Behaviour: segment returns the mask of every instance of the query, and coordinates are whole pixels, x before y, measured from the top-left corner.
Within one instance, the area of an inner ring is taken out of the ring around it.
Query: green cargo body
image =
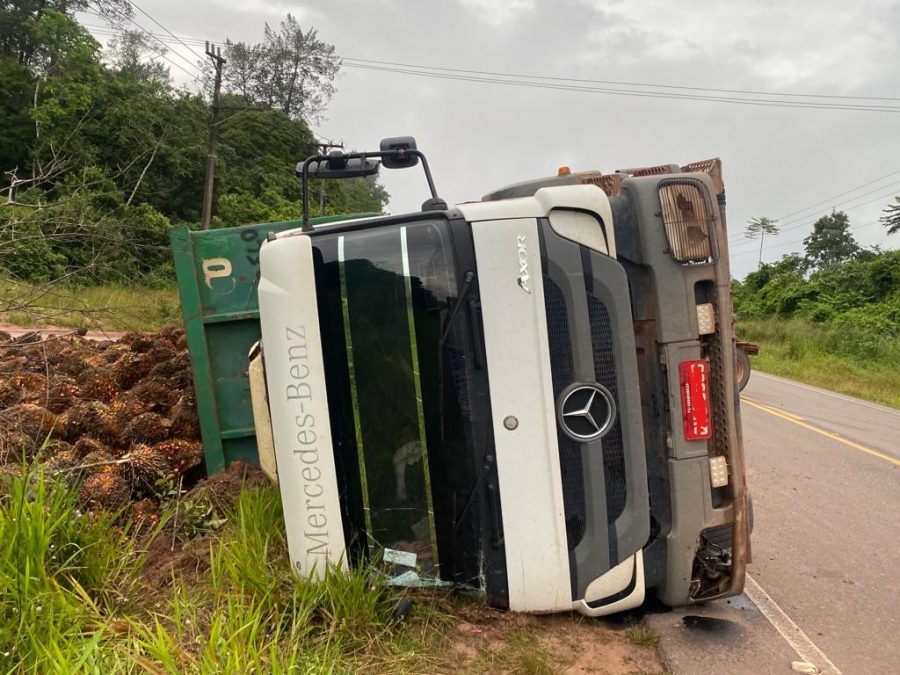
[[[193,378],[208,475],[221,471],[231,462],[238,459],[258,463],[248,372],[248,352],[260,338],[257,291],[259,276],[259,250],[268,233],[300,228],[300,221],[285,221],[195,232],[184,226],[172,229],[171,238],[181,306],[193,370]],[[374,213],[316,218],[311,220],[312,225],[378,215]]]

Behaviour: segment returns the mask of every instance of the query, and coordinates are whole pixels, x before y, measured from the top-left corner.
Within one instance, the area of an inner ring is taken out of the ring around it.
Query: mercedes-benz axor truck
[[[377,565],[391,583],[418,585],[451,584],[483,593],[490,605],[522,612],[578,611],[597,616],[636,607],[651,590],[667,605],[682,605],[740,593],[749,556],[748,503],[736,389],[724,195],[718,159],[682,167],[671,165],[613,172],[570,172],[497,190],[476,202],[449,207],[438,198],[424,157],[411,139],[390,139],[376,152],[312,157],[302,166],[303,179],[370,175],[381,161],[387,169],[423,163],[432,194],[420,212],[347,221],[271,235],[260,251],[259,305],[262,330],[263,424],[270,427],[292,562],[302,577],[320,576],[327,566]]]

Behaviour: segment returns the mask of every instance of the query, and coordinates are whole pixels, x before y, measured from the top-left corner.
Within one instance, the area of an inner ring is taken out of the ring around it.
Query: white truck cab
[[[740,592],[749,545],[746,529],[746,492],[734,386],[725,229],[711,176],[697,172],[655,175],[616,174],[616,191],[602,189],[595,174],[569,175],[513,186],[481,201],[448,208],[434,194],[423,212],[343,222],[271,236],[261,249],[259,292],[263,368],[257,360],[254,401],[258,425],[270,425],[292,563],[303,577],[316,577],[329,565],[379,564],[393,584],[454,584],[483,592],[491,605],[523,612],[579,611],[589,616],[637,607],[651,587],[667,604],[683,604]],[[408,139],[377,153],[310,158],[304,166],[339,173],[342,164],[360,176],[374,157],[401,163],[420,155]]]

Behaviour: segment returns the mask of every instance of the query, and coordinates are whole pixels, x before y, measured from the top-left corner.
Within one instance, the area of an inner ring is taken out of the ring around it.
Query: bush
[[[801,321],[778,322],[780,336],[769,334],[767,338],[776,338],[785,344],[790,358],[799,358],[810,352],[837,355],[871,363],[900,367],[900,250],[874,253],[816,271],[807,278],[801,273],[795,256],[787,256],[778,263],[763,266],[743,281],[734,283],[734,307],[740,319],[764,319],[775,317],[786,319],[805,319],[812,324]]]
[[[90,172],[79,178],[89,183],[91,187],[81,189],[74,185],[53,195],[34,192],[27,197],[34,206],[7,207],[0,211],[0,274],[13,279],[35,283],[44,283],[68,276],[69,282],[85,284],[140,281],[147,276],[175,279],[171,266],[171,252],[168,237],[171,224],[166,217],[147,204],[131,206],[122,203],[121,194],[108,182]]]

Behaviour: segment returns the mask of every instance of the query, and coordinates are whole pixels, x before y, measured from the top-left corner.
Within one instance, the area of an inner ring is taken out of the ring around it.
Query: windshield
[[[317,288],[335,448],[351,552],[384,561],[391,575],[406,583],[460,576],[449,571],[469,566],[454,560],[458,547],[460,511],[474,485],[477,462],[471,441],[471,368],[465,317],[448,321],[458,293],[458,275],[446,220],[383,226],[377,229],[314,236]]]

